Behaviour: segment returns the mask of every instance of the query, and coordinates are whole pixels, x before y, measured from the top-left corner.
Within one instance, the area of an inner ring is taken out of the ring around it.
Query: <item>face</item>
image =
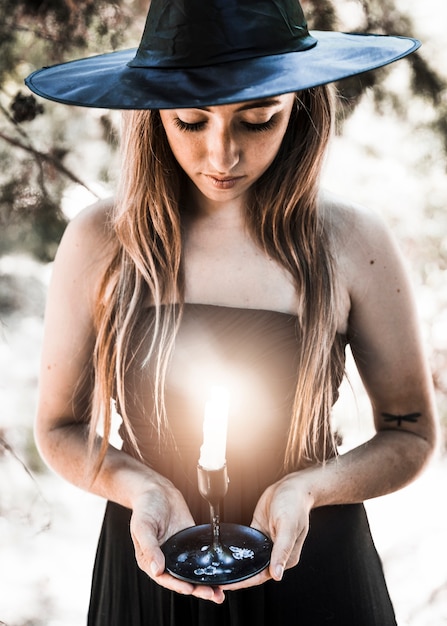
[[[223,202],[243,202],[250,187],[268,168],[276,156],[287,128],[291,112],[295,102],[295,94],[287,94],[279,96],[237,104],[198,108],[171,110],[161,110],[160,115],[171,149],[177,161],[192,182],[197,201],[203,206]]]

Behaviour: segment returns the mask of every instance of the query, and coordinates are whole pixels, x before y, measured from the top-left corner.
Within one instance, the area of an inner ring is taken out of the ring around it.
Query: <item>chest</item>
[[[222,231],[218,233],[211,233],[202,237],[192,237],[186,243],[184,250],[185,288],[185,301],[245,308],[273,310],[295,314],[298,306],[298,297],[291,276],[274,260],[268,257],[248,236]]]
[[[184,248],[185,288],[185,301],[190,302],[253,309],[277,311],[296,315],[300,305],[300,297],[290,274],[276,261],[263,252],[246,233],[221,230],[187,237]],[[336,294],[336,303],[338,322],[338,332],[343,335],[347,331],[350,306],[349,292],[343,273],[338,271],[337,262],[335,266]]]

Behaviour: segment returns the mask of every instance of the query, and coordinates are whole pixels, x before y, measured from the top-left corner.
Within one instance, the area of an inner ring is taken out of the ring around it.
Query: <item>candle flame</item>
[[[226,444],[229,404],[229,394],[225,387],[215,385],[211,388],[209,396],[205,406],[203,429],[203,444],[200,449],[200,455],[199,464],[204,468],[210,470],[216,470],[222,468],[225,464]]]

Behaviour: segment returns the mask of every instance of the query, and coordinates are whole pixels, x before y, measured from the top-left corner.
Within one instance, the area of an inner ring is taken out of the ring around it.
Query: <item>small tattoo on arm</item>
[[[380,414],[385,418],[385,422],[396,422],[398,426],[402,426],[402,422],[416,423],[422,414],[418,412],[414,413],[403,415],[395,415],[387,413]]]

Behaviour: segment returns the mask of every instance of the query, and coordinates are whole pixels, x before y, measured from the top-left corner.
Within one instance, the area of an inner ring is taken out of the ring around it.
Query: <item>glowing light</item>
[[[211,389],[210,394],[205,406],[203,428],[203,444],[200,449],[200,456],[199,463],[202,468],[209,470],[216,470],[221,468],[225,465],[229,402],[228,392],[225,387],[215,386]]]

